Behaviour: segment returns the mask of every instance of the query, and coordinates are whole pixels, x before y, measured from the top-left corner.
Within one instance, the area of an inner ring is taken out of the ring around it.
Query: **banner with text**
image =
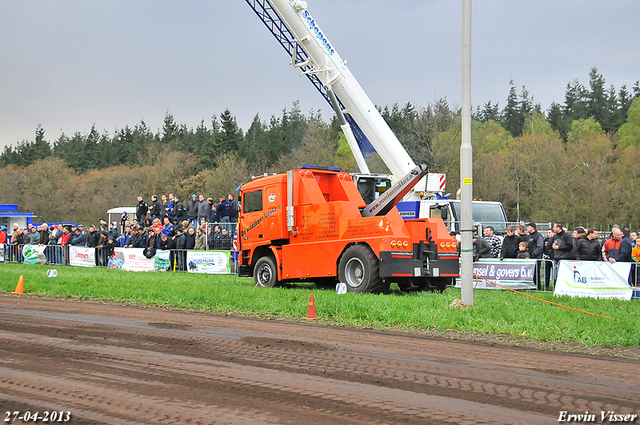
[[[187,251],[187,256],[188,272],[193,273],[222,274],[226,274],[230,273],[230,251]]]
[[[536,260],[518,259],[506,259],[501,261],[494,259],[481,259],[473,263],[473,272],[478,278],[474,277],[474,288],[479,289],[504,289],[483,279],[486,279],[512,289],[537,289],[534,280]],[[457,278],[455,287],[461,288],[461,280]]]
[[[602,261],[582,261],[562,260],[559,264],[557,281],[554,290],[554,295],[569,295],[573,297],[612,298],[630,300],[634,291],[628,281],[632,263],[617,262],[613,264]]]
[[[73,266],[90,267],[96,267],[95,252],[95,248],[91,248],[76,246],[69,246],[69,265]]]
[[[165,271],[169,269],[169,263],[170,251],[158,250],[155,256],[149,258],[145,257],[143,248],[122,248],[116,247],[113,254],[109,260],[108,267],[118,269],[133,271]]]

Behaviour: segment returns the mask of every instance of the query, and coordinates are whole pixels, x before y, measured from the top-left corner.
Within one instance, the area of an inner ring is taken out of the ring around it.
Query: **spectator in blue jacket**
[[[173,224],[171,222],[168,216],[163,217],[163,228],[161,232],[162,234],[166,234],[169,238],[173,237],[175,233],[175,228]]]
[[[219,216],[220,222],[221,223],[229,223],[230,221],[230,205],[228,201],[224,198],[220,196],[220,203],[218,204],[217,211]]]
[[[117,240],[117,242],[119,247],[125,247],[129,245],[131,237],[132,237],[131,230],[130,226],[126,226],[123,232]]]
[[[71,240],[69,244],[75,246],[85,246],[86,240],[86,238],[84,234],[81,230],[80,228],[76,228],[74,235]]]

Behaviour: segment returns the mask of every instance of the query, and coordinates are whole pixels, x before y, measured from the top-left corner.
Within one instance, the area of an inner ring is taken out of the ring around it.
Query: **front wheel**
[[[254,281],[256,285],[260,285],[266,287],[273,287],[277,286],[279,282],[277,276],[277,271],[275,261],[272,257],[266,256],[260,258],[257,262],[254,269]]]
[[[348,248],[344,253],[339,262],[339,281],[347,284],[347,288],[348,292],[356,292],[360,293],[371,292],[382,292],[384,289],[384,283],[379,275],[379,263],[378,259],[368,246],[362,245],[355,245]]]

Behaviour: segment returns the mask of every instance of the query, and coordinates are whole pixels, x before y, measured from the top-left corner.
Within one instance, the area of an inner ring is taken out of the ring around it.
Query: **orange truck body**
[[[373,268],[371,277],[377,285],[360,288],[353,285],[347,289],[360,292],[378,292],[388,289],[390,282],[396,282],[403,288],[444,289],[444,285],[459,273],[456,240],[450,236],[442,220],[433,218],[404,220],[395,207],[383,216],[362,217],[360,210],[366,206],[349,173],[319,169],[306,169],[300,168],[287,173],[256,178],[241,187],[242,209],[238,220],[239,264],[239,276],[254,276],[256,263],[265,256],[270,257],[275,269],[274,282],[307,280],[319,282],[339,282],[341,264],[348,263],[343,256],[353,256],[351,247],[359,245],[357,250],[367,253]]]

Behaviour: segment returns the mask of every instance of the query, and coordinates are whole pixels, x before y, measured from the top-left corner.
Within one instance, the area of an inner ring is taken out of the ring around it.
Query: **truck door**
[[[243,230],[240,236],[242,245],[255,242],[260,243],[283,238],[283,234],[286,234],[286,230],[284,218],[284,210],[281,184],[266,185],[262,188],[251,191],[244,192],[243,197],[241,223],[240,228]]]
[[[240,222],[241,233],[239,237],[243,246],[254,242],[258,242],[264,239],[264,225],[263,210],[264,202],[262,189],[250,191],[242,193],[242,213],[239,218]]]
[[[283,238],[287,236],[286,223],[286,201],[283,195],[285,193],[284,186],[277,184],[265,186],[263,197],[264,237],[271,241]]]
[[[459,225],[455,219],[450,208],[450,204],[446,203],[439,203],[430,206],[429,214],[429,218],[441,218],[445,223],[449,231],[459,231],[458,227]]]

